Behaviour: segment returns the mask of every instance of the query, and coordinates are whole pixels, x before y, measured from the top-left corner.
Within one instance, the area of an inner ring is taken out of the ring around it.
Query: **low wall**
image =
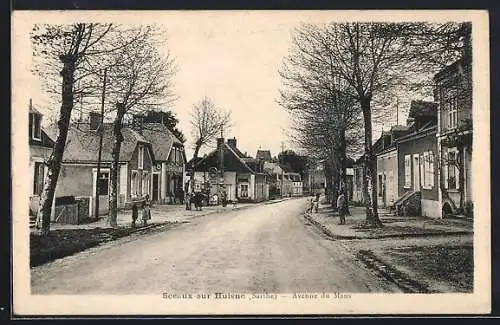
[[[422,199],[421,202],[421,208],[422,216],[433,218],[440,218],[441,212],[440,205],[439,207],[439,202],[435,200]]]

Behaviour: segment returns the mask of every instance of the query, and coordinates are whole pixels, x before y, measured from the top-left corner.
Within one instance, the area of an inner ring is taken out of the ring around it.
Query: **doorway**
[[[159,200],[159,174],[155,173],[153,173],[152,187],[152,200],[158,202]]]
[[[420,158],[418,154],[414,154],[416,155],[413,155],[413,185],[414,191],[420,191],[421,184],[420,183]]]

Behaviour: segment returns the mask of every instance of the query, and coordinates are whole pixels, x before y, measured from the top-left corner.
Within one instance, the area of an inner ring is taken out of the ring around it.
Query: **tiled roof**
[[[171,148],[174,143],[182,145],[182,143],[164,124],[160,123],[145,123],[143,126],[143,135],[146,140],[151,143],[154,153],[156,161],[167,161]]]
[[[421,116],[437,116],[437,107],[438,107],[437,103],[419,100],[413,100],[412,99],[409,113],[409,117],[416,118],[414,117]]]
[[[224,169],[227,171],[254,172],[245,162],[242,157],[238,154],[234,148],[226,143],[224,143]],[[219,162],[218,149],[214,149],[204,157],[195,163],[195,170],[200,171],[207,171],[211,167],[215,167],[219,168],[218,164]]]
[[[67,140],[63,157],[63,162],[96,162],[98,159],[99,143],[99,134],[95,131],[91,131],[88,124],[73,124],[69,127]],[[124,140],[121,145],[120,154],[120,162],[130,161],[138,143],[143,143],[151,148],[151,144],[139,133],[128,127],[122,129]],[[109,123],[105,123],[102,149],[101,162],[112,162],[112,150],[114,142],[113,125]],[[58,133],[54,128],[50,128],[52,133]]]
[[[272,159],[271,154],[269,150],[257,150],[256,157],[257,159],[261,159],[269,161]]]

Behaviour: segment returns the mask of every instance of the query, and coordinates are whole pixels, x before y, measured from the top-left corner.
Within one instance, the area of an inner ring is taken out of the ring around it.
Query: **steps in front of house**
[[[415,212],[420,210],[421,198],[421,193],[418,191],[409,191],[405,193],[399,198],[398,198],[394,204],[394,214],[397,215],[403,215],[405,214],[404,207],[409,208],[413,208]]]
[[[30,228],[34,228],[36,223],[36,216],[29,216],[29,226]]]

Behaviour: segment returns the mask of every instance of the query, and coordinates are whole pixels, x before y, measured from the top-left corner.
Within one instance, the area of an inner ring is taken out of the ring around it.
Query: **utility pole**
[[[282,199],[283,197],[283,193],[284,187],[283,189],[284,181],[284,174],[283,167],[280,166],[281,170],[281,188],[280,192]],[[281,146],[281,159],[283,159],[284,149],[284,144],[282,141]],[[279,164],[280,163],[280,159],[278,159]]]
[[[220,147],[220,178],[218,182],[218,197],[221,193],[221,186],[224,182],[224,142],[223,127],[221,127],[221,141],[222,143]]]
[[[104,128],[103,121],[104,123],[104,113],[105,93],[106,89],[107,67],[104,70],[104,77],[102,94],[101,101],[101,119],[98,131],[100,135],[99,142],[99,146],[98,155],[96,180],[95,199],[96,197],[95,204],[95,208],[94,213],[97,220],[99,216],[99,176],[101,167],[102,151]]]

